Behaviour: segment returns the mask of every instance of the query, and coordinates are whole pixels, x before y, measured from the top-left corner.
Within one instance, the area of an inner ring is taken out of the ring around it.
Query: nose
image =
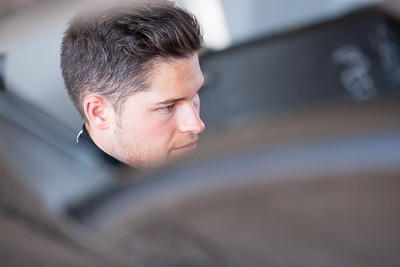
[[[199,109],[194,106],[192,102],[183,109],[180,118],[178,127],[181,133],[192,133],[197,134],[203,132],[205,128],[205,126],[204,122],[200,119],[199,113]]]

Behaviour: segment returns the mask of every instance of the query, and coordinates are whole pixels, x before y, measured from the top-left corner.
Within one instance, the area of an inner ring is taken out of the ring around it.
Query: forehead
[[[164,61],[154,64],[152,75],[148,79],[149,86],[147,89],[132,95],[132,98],[139,97],[155,97],[160,98],[159,101],[167,100],[165,98],[173,98],[190,97],[190,95],[195,95],[202,85],[204,81],[204,78],[200,68],[197,53],[188,58],[183,58],[168,62]]]
[[[149,86],[144,90],[138,91],[127,98],[124,102],[122,109],[122,113],[134,114],[155,107],[157,103],[163,102],[176,99],[192,99],[201,88],[204,82],[204,78],[200,68],[197,54],[187,58],[178,59],[170,62],[159,62],[154,65],[153,73],[148,79]]]
[[[192,57],[186,58],[177,59],[173,61],[169,62],[161,62],[157,63],[154,67],[154,72],[150,80],[150,85],[149,90],[156,90],[161,87],[175,85],[179,85],[186,86],[195,85],[198,83],[202,83],[204,79],[200,68],[197,54],[194,54]]]

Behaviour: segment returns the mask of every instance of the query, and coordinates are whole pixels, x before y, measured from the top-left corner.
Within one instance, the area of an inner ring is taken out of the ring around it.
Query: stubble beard
[[[142,144],[133,136],[126,136],[126,133],[130,130],[125,128],[123,123],[119,118],[117,122],[117,127],[115,128],[114,135],[116,139],[113,146],[113,154],[117,159],[126,164],[132,167],[140,170],[144,170],[159,166],[164,162],[171,156],[169,152],[165,155],[161,153],[154,153],[155,148],[148,144],[148,148],[143,144]],[[191,142],[198,140],[198,134],[191,133],[184,142],[182,141],[178,144],[171,146],[173,147],[177,147],[185,144]]]
[[[149,158],[145,156],[150,152],[141,144],[135,144],[135,137],[127,137],[125,134],[130,130],[126,130],[119,122],[116,128],[114,136],[116,137],[116,142],[113,149],[116,156],[118,154],[118,159],[124,163],[134,168],[141,170],[145,170],[158,165],[162,162],[162,158]],[[152,148],[147,148],[150,150]]]

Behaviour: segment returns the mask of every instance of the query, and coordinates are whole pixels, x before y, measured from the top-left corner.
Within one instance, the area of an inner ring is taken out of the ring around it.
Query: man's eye
[[[170,105],[165,107],[164,107],[160,109],[161,111],[165,113],[169,113],[172,112],[175,106],[176,105]]]

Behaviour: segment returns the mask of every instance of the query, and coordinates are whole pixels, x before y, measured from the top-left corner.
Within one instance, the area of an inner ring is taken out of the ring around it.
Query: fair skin
[[[95,144],[106,153],[131,166],[140,169],[145,169],[159,165],[169,158],[182,155],[195,150],[199,134],[204,130],[205,126],[199,116],[200,108],[200,100],[198,94],[204,82],[204,78],[200,69],[197,53],[189,58],[179,59],[172,62],[161,62],[156,65],[154,73],[150,79],[151,83],[147,89],[133,94],[127,99],[121,112],[118,114],[107,100],[97,95],[88,95],[84,101],[84,110],[89,122],[86,127]]]

